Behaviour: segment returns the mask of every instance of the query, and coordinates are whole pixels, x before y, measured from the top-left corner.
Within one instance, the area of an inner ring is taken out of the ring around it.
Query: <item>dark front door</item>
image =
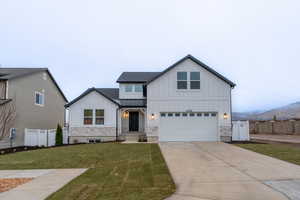
[[[129,112],[129,131],[138,131],[139,127],[139,113],[137,112]]]

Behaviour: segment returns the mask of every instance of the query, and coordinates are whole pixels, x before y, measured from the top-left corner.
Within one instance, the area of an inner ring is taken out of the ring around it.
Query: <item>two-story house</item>
[[[135,136],[146,136],[149,141],[231,141],[231,90],[234,88],[235,84],[194,57],[190,55],[188,55],[161,72],[123,72],[117,80],[120,88],[91,88],[65,106],[69,111],[69,126],[70,142],[88,142],[96,139],[104,141],[119,139],[131,139]]]
[[[9,133],[11,128],[16,128],[16,136],[13,141],[14,146],[20,146],[24,145],[24,128],[35,129],[56,129],[57,124],[64,125],[65,112],[64,105],[68,102],[66,98],[51,74],[47,68],[1,68],[0,69],[0,131],[2,140],[0,144],[1,148],[7,146]],[[15,112],[9,117],[12,119],[10,123],[4,122],[9,110]]]

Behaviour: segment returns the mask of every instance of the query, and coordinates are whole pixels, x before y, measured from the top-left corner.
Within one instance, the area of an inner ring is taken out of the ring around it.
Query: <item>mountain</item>
[[[281,120],[295,118],[300,118],[300,102],[296,102],[285,106],[273,109],[268,111],[260,112],[254,112],[238,113],[234,112],[233,115],[233,119],[236,120],[269,120],[273,119],[274,116],[276,116],[276,119],[280,119]]]

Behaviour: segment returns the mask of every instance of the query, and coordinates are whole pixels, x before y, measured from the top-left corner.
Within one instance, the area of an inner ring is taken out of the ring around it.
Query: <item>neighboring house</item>
[[[123,139],[129,139],[135,136],[146,136],[149,141],[230,141],[232,133],[231,112],[231,90],[234,88],[235,84],[192,56],[188,55],[163,71],[161,72],[125,72],[118,78],[119,88],[91,88],[65,106],[69,111],[69,126],[70,142],[88,142],[97,139],[104,141],[108,140]]]
[[[16,137],[14,141],[14,146],[20,146],[24,145],[24,128],[35,129],[53,129],[57,127],[57,124],[64,125],[64,120],[65,114],[64,106],[68,101],[47,68],[4,68],[0,67],[0,110],[4,110],[8,106],[12,106],[15,111],[15,118],[11,128],[16,128]],[[10,130],[6,130],[4,136],[2,139],[2,144],[8,141],[8,138]],[[0,128],[3,127],[3,120],[0,123]],[[3,116],[3,111],[0,115],[0,117]]]

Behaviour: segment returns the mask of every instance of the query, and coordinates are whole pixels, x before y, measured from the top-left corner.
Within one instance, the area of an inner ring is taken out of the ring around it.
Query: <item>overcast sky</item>
[[[186,55],[191,54],[231,80],[238,86],[233,91],[233,111],[241,111],[262,110],[280,106],[300,100],[300,0],[253,0],[249,1],[233,0],[125,0],[111,0],[107,1],[93,0],[0,0],[0,64],[4,67],[48,67],[70,101],[89,87],[117,87],[116,80],[122,71],[161,71]]]

